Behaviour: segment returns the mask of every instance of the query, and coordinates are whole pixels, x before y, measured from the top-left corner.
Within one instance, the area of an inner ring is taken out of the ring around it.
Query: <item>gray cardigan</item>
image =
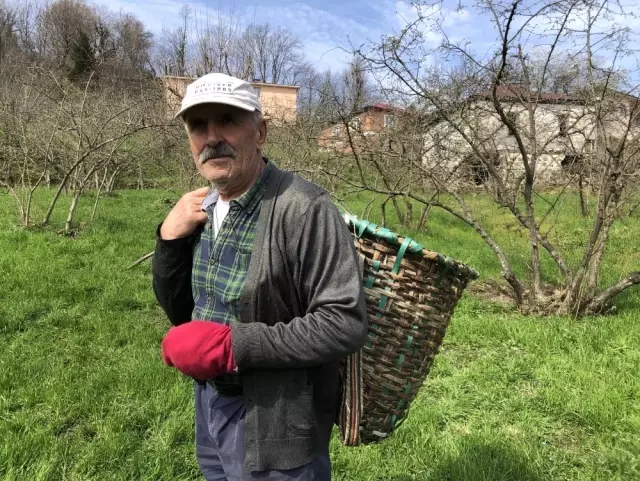
[[[347,225],[325,191],[300,177],[272,166],[273,170],[262,202],[258,228],[241,301],[240,321],[232,323],[232,348],[243,379],[244,400],[246,407],[246,469],[253,471],[272,469],[289,469],[311,462],[321,451],[325,452],[339,408],[340,396],[339,364],[341,359],[363,347],[367,336],[366,309],[358,258]],[[197,233],[192,238],[164,241],[158,238],[153,263],[154,292],[173,325],[190,319],[189,307],[193,305],[190,289],[191,246]]]

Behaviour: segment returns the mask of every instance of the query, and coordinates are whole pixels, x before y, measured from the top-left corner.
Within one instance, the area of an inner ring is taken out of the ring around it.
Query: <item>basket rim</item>
[[[465,264],[440,253],[425,248],[423,244],[417,242],[409,237],[400,235],[390,229],[378,225],[364,219],[359,219],[355,215],[344,213],[343,217],[345,221],[353,231],[353,233],[358,239],[366,235],[377,240],[382,240],[396,247],[401,248],[430,260],[435,261],[448,270],[453,270],[457,273],[465,276],[472,280],[478,279],[479,274],[476,270]]]

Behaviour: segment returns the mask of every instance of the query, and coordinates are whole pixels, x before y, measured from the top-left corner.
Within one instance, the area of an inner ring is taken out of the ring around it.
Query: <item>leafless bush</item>
[[[421,223],[428,208],[440,208],[458,218],[479,234],[496,255],[517,306],[527,312],[584,314],[605,312],[615,297],[625,289],[640,282],[640,272],[632,272],[604,290],[598,283],[612,224],[631,209],[637,194],[640,168],[638,152],[640,105],[630,72],[623,73],[617,66],[623,57],[636,56],[625,45],[628,30],[615,26],[602,35],[599,27],[605,15],[619,15],[616,5],[606,2],[545,2],[529,5],[518,2],[480,2],[478,8],[490,13],[499,42],[495,55],[487,60],[473,54],[468,45],[449,41],[439,4],[416,3],[416,18],[399,33],[368,49],[355,50],[391,97],[402,102],[409,122],[389,134],[379,133],[373,137],[347,114],[325,132],[324,143],[357,167],[355,176],[344,175],[344,168],[332,172],[353,188],[384,194],[392,202],[401,220],[411,221],[413,202],[422,206]],[[481,189],[493,198],[497,208],[509,211],[526,234],[530,249],[530,278],[516,276],[511,264],[512,255],[501,246],[465,200],[464,191],[471,188]],[[583,201],[583,214],[591,216],[592,224],[580,263],[572,267],[553,240],[556,210],[569,190],[577,186]],[[551,257],[563,281],[561,286],[545,285],[540,261],[541,249]],[[550,184],[561,193],[539,210],[534,202]],[[428,30],[442,32],[444,42],[435,48],[425,41],[424,32]],[[447,59],[456,66],[446,70],[440,67],[424,68],[434,58]],[[585,188],[598,198],[595,210],[588,213],[584,199]],[[601,63],[594,55],[594,44],[610,53],[611,62]],[[549,45],[534,57],[528,49],[541,43]]]

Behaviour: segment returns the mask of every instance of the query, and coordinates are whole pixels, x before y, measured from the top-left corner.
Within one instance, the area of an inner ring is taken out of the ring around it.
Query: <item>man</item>
[[[340,402],[339,361],[362,347],[366,338],[366,311],[358,260],[347,226],[325,191],[299,177],[276,167],[261,151],[268,134],[259,99],[249,82],[217,73],[205,75],[188,86],[179,114],[185,124],[191,152],[199,173],[214,186],[185,194],[158,227],[153,267],[153,289],[173,326],[162,342],[163,361],[194,379],[196,456],[202,473],[207,481],[263,479],[282,481],[330,480],[329,440]]]

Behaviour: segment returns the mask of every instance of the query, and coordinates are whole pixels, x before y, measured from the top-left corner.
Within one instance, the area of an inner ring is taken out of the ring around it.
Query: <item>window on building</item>
[[[595,149],[595,140],[593,139],[585,139],[584,148],[583,147],[584,153],[593,153]]]
[[[566,154],[560,165],[568,172],[572,174],[581,174],[584,170],[584,157],[579,154]]]
[[[356,117],[349,122],[351,129],[358,131],[360,131],[361,125],[361,119],[358,117]]]
[[[385,114],[384,117],[384,128],[393,127],[395,124],[395,116],[387,114]]]
[[[339,125],[334,125],[332,129],[332,135],[334,138],[339,136],[340,134],[341,126]]]
[[[496,169],[501,165],[501,161],[500,156],[497,151],[486,151],[482,153],[482,157],[478,157],[476,153],[470,153],[465,155],[464,160],[465,169],[468,173],[471,182],[478,186],[485,185],[491,181],[492,177],[490,166]]]
[[[253,86],[254,89],[259,98],[261,97],[261,87],[257,86]]]
[[[568,129],[567,125],[568,119],[568,115],[564,113],[558,115],[559,131],[559,136],[562,137],[566,137]]]
[[[442,154],[442,152],[441,137],[439,132],[435,132],[434,131],[433,136],[434,147],[436,155],[440,157]]]

